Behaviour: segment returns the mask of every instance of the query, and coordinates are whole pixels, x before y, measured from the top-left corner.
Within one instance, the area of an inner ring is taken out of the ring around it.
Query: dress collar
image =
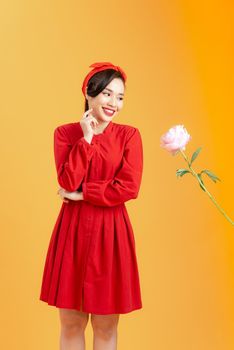
[[[110,121],[103,131],[102,132],[102,133],[97,134],[93,134],[93,137],[100,137],[100,136],[105,134],[105,135],[109,133],[110,133],[111,130],[113,126],[113,122],[111,121]]]

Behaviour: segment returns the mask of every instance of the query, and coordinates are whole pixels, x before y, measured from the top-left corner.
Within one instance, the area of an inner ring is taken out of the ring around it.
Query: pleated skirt
[[[96,206],[84,201],[69,201],[69,203],[63,202],[53,229],[45,256],[40,295],[39,299],[52,306],[71,309],[89,313],[102,314],[127,313],[142,308],[141,292],[134,234],[128,213],[124,203],[113,207],[106,207]]]

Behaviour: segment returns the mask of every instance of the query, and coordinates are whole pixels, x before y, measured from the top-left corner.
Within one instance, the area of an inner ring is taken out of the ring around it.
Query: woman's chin
[[[108,122],[112,120],[116,114],[116,113],[115,111],[114,116],[108,116],[103,113],[102,113],[98,116],[98,120],[102,121],[103,122]]]

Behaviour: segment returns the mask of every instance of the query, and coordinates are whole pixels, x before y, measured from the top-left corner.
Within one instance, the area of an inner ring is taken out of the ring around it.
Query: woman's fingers
[[[68,203],[69,201],[66,197],[65,199],[66,191],[62,188],[60,188],[57,192],[57,194],[59,194],[61,199],[65,202]]]
[[[91,110],[92,112],[93,108],[88,109],[90,110],[85,111],[81,119],[85,119],[86,121],[90,121],[91,124],[96,123],[97,126],[98,122],[96,118],[91,114]]]
[[[80,193],[82,192],[76,191],[70,192],[62,188],[60,188],[57,192],[57,194],[59,194],[62,200],[66,202],[69,202],[69,200],[78,201],[76,200],[81,200],[82,198],[81,199],[81,195]]]
[[[85,111],[85,112],[82,117],[82,119],[86,119],[91,111],[94,109],[92,108],[88,109],[90,110]]]

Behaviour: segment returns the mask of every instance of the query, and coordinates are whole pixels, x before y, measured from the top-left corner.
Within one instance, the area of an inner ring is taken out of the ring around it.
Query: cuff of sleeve
[[[85,136],[82,137],[78,140],[84,144],[86,144],[88,147],[92,147],[94,144],[92,140],[90,144],[88,141],[83,137]]]
[[[87,140],[84,137],[80,138],[77,142],[77,143],[85,153],[87,157],[88,161],[92,158],[93,155],[95,150],[95,146],[93,142],[92,141],[90,145],[89,141],[88,143]]]
[[[101,201],[101,189],[99,184],[98,183],[88,182],[83,182],[82,185],[83,199],[96,205],[99,205]]]
[[[84,182],[82,183],[83,199],[95,205],[105,205],[107,201],[108,200],[105,200],[103,193],[105,186],[106,180],[97,180],[94,182]]]
[[[87,189],[86,184],[84,181],[82,184],[83,199],[83,200],[87,200]]]

